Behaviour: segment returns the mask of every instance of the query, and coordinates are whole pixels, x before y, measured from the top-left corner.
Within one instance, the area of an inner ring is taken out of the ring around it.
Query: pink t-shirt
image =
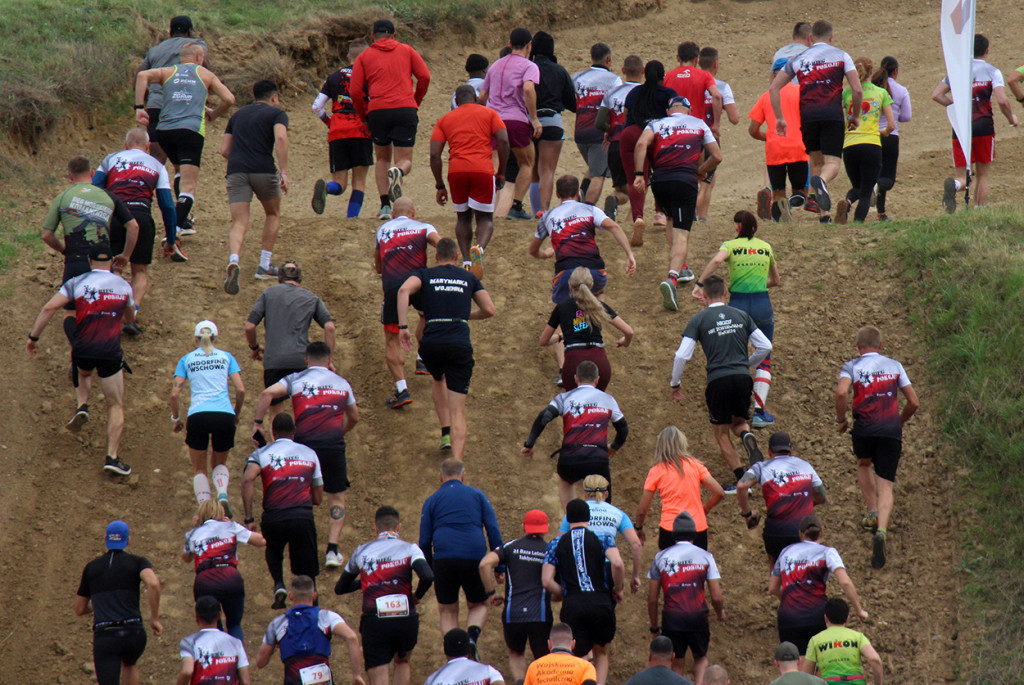
[[[487,106],[497,112],[503,121],[514,121],[529,122],[522,84],[531,80],[535,85],[539,84],[540,76],[537,65],[523,56],[513,53],[495,61],[487,71],[481,90],[488,93]]]

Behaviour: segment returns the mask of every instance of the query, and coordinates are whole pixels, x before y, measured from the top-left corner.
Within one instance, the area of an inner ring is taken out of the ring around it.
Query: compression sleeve
[[[755,367],[768,356],[772,349],[772,344],[760,329],[755,329],[750,336],[749,340],[755,347],[754,353],[748,358],[748,366]]]
[[[610,449],[618,451],[617,450],[621,449],[627,438],[629,432],[629,428],[625,416],[612,423],[616,431],[616,435],[614,441],[610,444]]]
[[[553,406],[549,404],[536,418],[529,435],[524,444],[525,447],[532,449],[540,435],[543,431],[546,425],[558,416],[558,410]]]
[[[430,566],[425,559],[418,559],[413,562],[412,569],[419,578],[419,582],[415,591],[415,595],[417,599],[422,599],[433,584],[434,579],[434,575]]]
[[[98,187],[102,188],[106,188],[107,175],[104,171],[97,170],[94,174],[92,178],[92,184]]]
[[[166,188],[159,188],[155,191],[158,204],[160,208],[165,227],[165,233],[166,239],[169,245],[173,245],[176,239],[176,209],[172,191]]]
[[[345,569],[337,582],[334,589],[335,594],[340,595],[347,594],[361,589],[360,576]]]
[[[692,356],[695,350],[696,342],[694,339],[684,336],[675,354],[672,375],[670,385],[677,388],[681,383],[681,378],[687,362]]]
[[[325,106],[329,99],[327,95],[321,92],[317,96],[312,105],[312,111],[324,122],[329,124],[330,117],[325,110]]]

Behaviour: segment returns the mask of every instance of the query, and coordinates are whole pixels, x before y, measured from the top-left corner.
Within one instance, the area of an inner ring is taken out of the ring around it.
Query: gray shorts
[[[609,177],[611,174],[609,169],[607,152],[603,147],[601,143],[576,143],[577,147],[587,166],[589,177]]]
[[[242,203],[250,203],[254,195],[262,202],[268,202],[277,198],[281,195],[280,178],[277,173],[231,173],[226,176],[226,185],[229,204]]]

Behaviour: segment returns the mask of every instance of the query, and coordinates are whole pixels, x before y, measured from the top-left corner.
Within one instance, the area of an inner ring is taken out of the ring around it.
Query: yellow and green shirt
[[[863,675],[864,671],[861,662],[861,649],[866,645],[871,645],[868,639],[864,634],[842,626],[832,626],[814,636],[809,642],[805,657],[809,661],[816,664],[822,678]]]
[[[735,238],[722,244],[719,249],[727,251],[726,260],[729,267],[730,284],[729,291],[735,293],[758,293],[767,291],[767,280],[770,268],[775,264],[774,251],[767,242],[757,238]]]
[[[845,133],[844,148],[859,144],[866,144],[881,145],[879,127],[882,107],[893,104],[892,96],[885,89],[868,82],[862,83],[863,97],[861,109],[859,128]],[[843,108],[847,118],[851,117],[852,92],[848,87],[843,90]]]

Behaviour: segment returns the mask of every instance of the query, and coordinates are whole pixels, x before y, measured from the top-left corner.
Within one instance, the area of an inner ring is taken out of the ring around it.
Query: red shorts
[[[994,135],[987,136],[972,137],[971,162],[975,163],[990,164],[994,158]],[[967,166],[963,153],[958,140],[954,137],[952,145],[953,147],[953,153],[954,167],[958,168],[962,168]]]
[[[531,124],[527,122],[517,121],[503,120],[506,127],[510,148],[524,148],[532,145],[533,137],[533,130]]]
[[[495,192],[495,179],[493,174],[478,172],[449,172],[448,178],[450,197],[457,212],[464,212],[470,209],[482,212],[493,212],[495,208],[494,200]]]

